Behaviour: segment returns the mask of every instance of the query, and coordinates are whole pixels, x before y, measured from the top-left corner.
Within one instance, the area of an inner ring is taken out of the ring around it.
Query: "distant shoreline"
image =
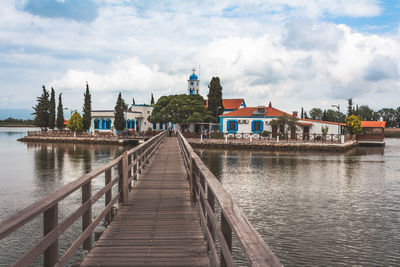
[[[16,124],[18,125],[8,124],[4,125],[0,124],[0,127],[5,127],[9,128],[13,127],[24,128],[24,127],[29,128],[37,128],[37,126],[33,125],[26,125]]]

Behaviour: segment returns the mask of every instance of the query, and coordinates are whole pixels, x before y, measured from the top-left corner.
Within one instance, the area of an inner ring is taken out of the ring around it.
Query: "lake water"
[[[22,209],[57,189],[99,166],[103,165],[121,154],[127,147],[108,145],[55,144],[22,143],[16,140],[23,137],[30,128],[0,128],[0,179],[1,183],[0,190],[0,220],[4,219],[10,215]],[[23,255],[42,234],[42,216],[39,217],[6,238],[0,241],[0,266],[7,266]],[[59,221],[65,218],[81,204],[81,194],[79,190],[59,204]],[[79,220],[61,236],[59,244],[60,252],[64,252],[66,248],[81,232],[81,221]],[[93,192],[104,185],[104,177],[100,177],[92,182]],[[94,208],[94,216],[103,207],[97,204]],[[77,253],[73,259],[77,260],[81,259],[81,254]],[[41,257],[33,265],[41,266]],[[105,203],[100,198],[99,203]]]
[[[279,152],[217,151],[197,150],[197,152],[231,195],[234,201],[243,211],[273,251],[285,266],[400,266],[400,139],[386,139],[386,148],[356,148],[343,154],[321,153],[285,153]]]
[[[358,148],[343,154],[321,153],[277,153],[238,151],[214,151],[198,150],[199,154],[218,178],[285,266],[400,266],[400,139],[387,139],[386,148]],[[27,128],[0,128],[0,219],[3,219],[91,170],[108,162],[121,154],[126,147],[95,145],[50,144],[29,144],[15,141],[26,134]],[[0,266],[7,266],[21,256],[41,235],[41,217],[20,229],[9,237],[0,241]],[[81,201],[79,190],[60,204],[60,220],[76,208]],[[82,222],[78,222],[60,238],[60,254],[80,232]],[[93,182],[93,190],[104,185],[104,178],[100,177]],[[94,207],[94,217],[102,205]],[[74,260],[80,260],[81,254],[74,255]],[[40,259],[33,265],[40,265]]]

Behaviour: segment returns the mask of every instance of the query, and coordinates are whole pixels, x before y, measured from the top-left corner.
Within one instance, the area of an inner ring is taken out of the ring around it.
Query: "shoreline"
[[[36,136],[26,136],[16,140],[21,142],[44,143],[62,143],[85,144],[91,144],[122,145],[122,146],[131,144],[138,145],[139,141],[138,140],[130,139],[104,138],[94,137],[52,137],[48,136],[44,137]]]
[[[205,140],[201,141],[198,139],[188,139],[189,144],[194,148],[211,149],[238,150],[245,150],[268,151],[298,151],[331,152],[345,152],[353,148],[358,146],[358,143],[354,141],[347,142],[343,144],[321,143],[291,143],[283,142],[279,143],[273,142],[264,143],[248,142],[239,142],[229,141],[225,144],[225,140],[219,139]]]

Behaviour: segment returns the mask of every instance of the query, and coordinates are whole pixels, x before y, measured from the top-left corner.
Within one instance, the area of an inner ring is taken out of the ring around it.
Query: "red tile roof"
[[[258,110],[258,107],[245,107],[247,108],[242,108],[225,114],[220,117],[249,117],[253,116],[253,113]],[[265,114],[262,116],[275,117],[281,116],[285,114],[289,116],[291,116],[292,115],[272,107],[265,107]]]
[[[244,102],[244,99],[223,99],[223,106],[226,111],[226,109],[231,110],[235,110],[240,108],[242,103]],[[207,109],[208,105],[208,99],[206,99],[206,104],[205,106]]]
[[[361,121],[361,127],[364,128],[385,128],[385,126],[386,122],[384,121]]]

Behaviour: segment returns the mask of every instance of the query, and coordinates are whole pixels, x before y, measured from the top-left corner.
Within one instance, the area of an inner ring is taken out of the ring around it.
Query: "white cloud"
[[[202,1],[142,2],[143,6],[132,5],[129,1],[124,2],[108,0],[99,8],[98,17],[91,23],[85,23],[40,17],[16,10],[12,1],[2,2],[0,10],[0,47],[6,47],[0,54],[0,70],[5,74],[11,68],[22,77],[32,69],[36,71],[34,75],[11,82],[0,80],[0,88],[14,87],[34,95],[32,88],[36,88],[39,95],[42,82],[63,92],[65,106],[80,108],[85,81],[89,81],[95,108],[113,108],[118,91],[122,90],[126,100],[135,97],[136,102],[148,102],[151,91],[158,97],[165,94],[186,92],[187,79],[193,66],[201,65],[202,95],[207,96],[207,84],[213,76],[220,76],[226,97],[244,97],[249,105],[267,104],[268,100],[289,111],[303,106],[308,108],[333,102],[344,102],[347,96],[373,106],[383,105],[366,96],[371,92],[384,93],[398,98],[398,64],[400,57],[400,37],[388,35],[384,36],[361,34],[345,25],[338,25],[324,21],[324,15],[335,16],[367,17],[379,15],[382,11],[378,1],[371,0],[337,1],[320,0],[220,1]],[[16,99],[20,97],[16,91],[10,96]],[[25,100],[20,102],[29,107],[33,105]]]

